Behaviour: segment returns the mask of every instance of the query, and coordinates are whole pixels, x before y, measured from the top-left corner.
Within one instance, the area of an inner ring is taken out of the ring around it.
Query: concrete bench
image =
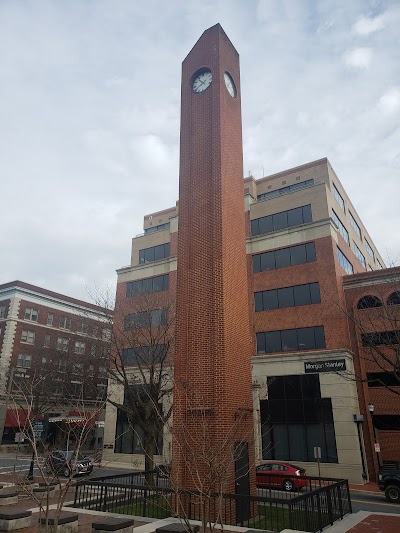
[[[104,533],[108,532],[129,533],[133,532],[134,519],[129,518],[107,517],[105,519],[92,523],[92,533]]]
[[[18,492],[11,490],[13,491],[9,491],[0,493],[0,506],[10,505],[18,503]]]
[[[188,527],[186,524],[178,523],[172,523],[155,529],[156,533],[188,533]],[[200,529],[200,525],[194,525],[190,525],[192,531],[195,533],[198,533]]]
[[[32,526],[32,511],[16,507],[8,509],[0,510],[0,531],[11,531],[28,527]]]
[[[56,533],[74,533],[78,532],[78,514],[70,513],[62,511],[61,512],[58,519],[58,524],[56,529]],[[39,518],[39,532],[46,532],[46,517],[44,516]],[[47,519],[47,524],[53,527],[56,520],[56,516],[54,512],[49,512]]]
[[[42,497],[48,494],[50,498],[51,497],[54,497],[56,493],[56,487],[54,486],[47,486],[49,487],[44,486],[41,486],[37,487],[33,487],[32,492],[33,496],[40,497]]]

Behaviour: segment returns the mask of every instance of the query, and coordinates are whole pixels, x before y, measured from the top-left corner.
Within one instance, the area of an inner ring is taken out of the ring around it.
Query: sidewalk
[[[355,490],[365,492],[371,492],[376,493],[383,494],[379,489],[377,483],[375,482],[370,482],[363,484],[359,484],[349,483],[349,486],[350,490]]]

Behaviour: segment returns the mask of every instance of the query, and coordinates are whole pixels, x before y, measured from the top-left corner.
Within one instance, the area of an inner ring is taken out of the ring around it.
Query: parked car
[[[386,499],[390,502],[395,503],[400,503],[400,464],[398,468],[389,470],[383,469],[378,472],[378,486],[380,490],[385,492]]]
[[[91,460],[78,452],[71,450],[64,451],[62,450],[58,450],[52,452],[47,459],[45,465],[47,473],[62,474],[66,477],[89,474],[93,471],[93,465]]]
[[[287,491],[291,491],[295,489],[299,490],[303,487],[307,485],[307,480],[302,478],[306,475],[306,471],[302,468],[292,464],[283,462],[268,462],[270,463],[265,463],[256,467],[256,481],[257,487],[281,488]],[[286,475],[290,477],[285,478]]]

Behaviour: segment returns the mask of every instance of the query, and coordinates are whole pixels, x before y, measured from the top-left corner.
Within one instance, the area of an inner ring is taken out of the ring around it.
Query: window
[[[78,321],[77,324],[77,331],[81,333],[86,334],[88,333],[88,325],[87,323],[82,321]]]
[[[361,251],[358,247],[354,241],[353,242],[353,248],[355,255],[362,265],[366,268],[366,263],[365,258]]]
[[[390,372],[388,371],[386,372],[367,373],[368,387],[383,387],[381,386],[390,387],[400,387],[400,372]]]
[[[76,354],[84,354],[85,352],[85,344],[84,342],[76,341],[75,344],[75,350],[74,350]]]
[[[294,184],[281,188],[268,192],[263,193],[257,196],[257,201],[265,200],[266,199],[271,198],[282,195],[310,186],[314,185],[314,179],[310,179],[302,182],[298,182]]]
[[[51,338],[49,334],[45,334],[44,338],[44,342],[43,346],[46,347],[50,347]]]
[[[333,185],[333,189],[334,197],[338,204],[341,208],[344,213],[345,211],[345,206],[344,201],[338,190],[334,184]]]
[[[400,431],[400,415],[374,415],[374,424],[376,429],[382,431]]]
[[[270,270],[312,262],[316,260],[315,243],[311,241],[310,243],[302,244],[282,249],[257,254],[252,256],[253,268],[253,273]]]
[[[94,375],[94,365],[89,365],[88,370],[88,375],[89,377],[93,377]]]
[[[97,337],[98,333],[98,326],[93,326],[93,333],[92,333],[94,337]]]
[[[307,205],[301,207],[252,220],[251,221],[251,232],[252,236],[263,234],[310,222],[312,221],[311,205]]]
[[[37,322],[38,320],[38,313],[37,309],[30,308],[26,308],[25,311],[24,319],[27,320],[29,320]]]
[[[83,373],[83,363],[74,363],[72,367],[72,373],[75,375],[82,375]]]
[[[59,372],[64,373],[66,372],[66,361],[62,360],[60,360],[58,366],[58,370]]]
[[[17,363],[17,367],[20,368],[31,368],[31,363],[32,359],[31,355],[23,354],[19,354],[18,356]]]
[[[68,351],[69,340],[68,339],[59,337],[57,340],[57,350],[62,351]]]
[[[61,316],[60,319],[59,323],[59,327],[63,329],[71,329],[71,318],[65,316]]]
[[[383,331],[381,332],[363,333],[361,337],[362,337],[362,342],[363,346],[370,347],[381,345],[399,345],[399,337],[400,331]]]
[[[53,313],[48,313],[47,318],[47,325],[53,325],[54,316]]]
[[[136,281],[128,282],[127,285],[126,296],[129,297],[140,294],[165,291],[169,289],[169,274],[164,274],[166,275],[157,276]]]
[[[284,288],[258,292],[254,294],[255,312],[260,311],[306,305],[320,303],[320,290],[319,283],[314,283]]]
[[[375,259],[374,253],[372,248],[366,239],[365,240],[365,244],[367,252],[374,261]]]
[[[341,235],[347,244],[350,244],[349,237],[347,230],[333,209],[332,212],[332,218],[339,230],[340,235]]]
[[[162,224],[155,226],[154,226],[147,228],[144,229],[144,233],[147,234],[153,233],[164,230],[169,229],[170,225],[170,223],[168,222],[163,224]]]
[[[7,313],[7,309],[6,305],[1,305],[0,308],[0,319],[6,318]]]
[[[111,340],[111,336],[112,332],[111,329],[105,328],[102,331],[102,339],[105,341],[109,341]]]
[[[321,398],[319,375],[312,374],[308,375],[295,375],[268,377],[267,383],[268,391],[268,399],[260,402],[262,438],[262,447],[263,459],[301,461],[317,461],[314,457],[314,446],[321,447],[321,461],[331,463],[338,463],[331,399],[327,398]]]
[[[127,348],[122,350],[122,364],[125,366],[134,366],[152,364],[156,364],[162,361],[166,356],[168,352],[168,347],[164,344],[156,344],[151,346],[138,346],[134,348]]]
[[[260,332],[256,334],[257,342],[257,353],[273,353],[289,351],[311,350],[316,349],[325,348],[324,326],[315,326],[313,327],[302,328],[264,332]]]
[[[21,342],[29,344],[34,344],[35,340],[35,334],[34,332],[23,330],[21,336]]]
[[[383,305],[381,300],[377,297],[372,295],[366,295],[360,299],[357,305],[357,309],[362,309],[380,307]]]
[[[361,231],[359,226],[356,221],[352,215],[350,211],[349,212],[350,223],[353,228],[360,239],[361,239]]]
[[[376,260],[378,264],[380,269],[383,269],[383,266],[380,262],[378,258],[377,260]]]
[[[388,305],[399,305],[400,303],[400,292],[398,291],[396,291],[389,295],[387,302]]]
[[[352,265],[347,258],[339,248],[337,248],[338,260],[340,266],[344,269],[347,274],[353,274],[353,269]]]
[[[147,328],[148,329],[158,327],[167,323],[167,313],[166,309],[157,309],[146,312],[142,312],[130,314],[124,317],[124,329],[126,330],[143,329]]]
[[[151,262],[159,260],[166,258],[170,256],[170,242],[163,244],[145,249],[139,250],[139,263],[142,264]]]

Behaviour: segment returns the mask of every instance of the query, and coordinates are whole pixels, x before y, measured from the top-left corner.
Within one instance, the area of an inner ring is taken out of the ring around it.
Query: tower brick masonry
[[[243,209],[243,177],[239,55],[218,23],[204,32],[183,63],[182,76],[181,133],[176,340],[174,368],[175,385],[174,396],[173,474],[175,483],[181,488],[199,488],[197,479],[202,483],[210,473],[205,465],[205,446],[224,463],[225,491],[235,491],[235,448],[246,443],[242,451],[249,450],[250,465],[255,464],[252,450],[253,428],[251,385],[251,363],[252,343],[250,338],[245,235],[245,217]],[[212,74],[212,83],[204,90],[195,93],[193,82],[205,69]],[[229,93],[224,78],[226,72],[234,82],[233,96]],[[204,438],[194,438],[202,433]]]

